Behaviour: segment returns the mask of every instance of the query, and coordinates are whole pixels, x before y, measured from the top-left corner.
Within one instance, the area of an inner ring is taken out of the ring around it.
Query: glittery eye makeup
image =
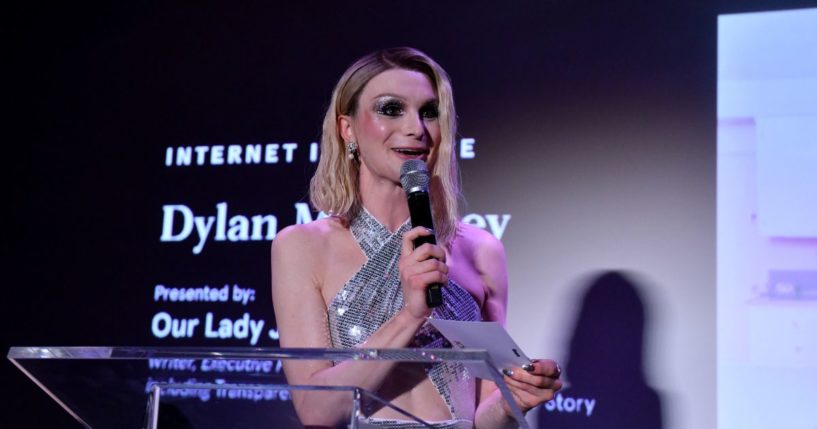
[[[406,113],[406,107],[403,101],[397,98],[390,96],[385,96],[376,100],[374,106],[374,110],[377,114],[389,117],[399,117]],[[430,120],[438,118],[439,114],[438,108],[438,104],[436,100],[432,100],[425,103],[419,110],[419,114],[423,119]]]
[[[422,118],[427,119],[438,119],[439,115],[438,105],[436,101],[432,101],[425,104],[420,110],[420,114]]]
[[[376,100],[374,107],[374,111],[378,114],[386,116],[393,117],[401,116],[404,112],[405,108],[403,103],[399,100],[391,97],[384,97]]]

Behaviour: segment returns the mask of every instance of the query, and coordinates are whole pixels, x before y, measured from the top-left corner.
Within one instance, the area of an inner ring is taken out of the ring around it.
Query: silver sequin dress
[[[403,296],[398,269],[403,234],[412,227],[407,220],[396,232],[392,233],[363,208],[360,213],[350,224],[351,232],[368,259],[357,273],[344,285],[333,299],[328,309],[328,321],[332,347],[341,348],[352,348],[363,342],[383,324],[394,316],[403,307]],[[434,428],[473,428],[475,409],[475,379],[461,364],[447,363],[437,363],[426,368],[427,375],[445,402],[452,416],[450,420],[432,423]],[[440,319],[470,321],[481,321],[480,308],[471,295],[453,281],[449,281],[448,285],[442,289],[444,305],[434,309],[431,317]],[[442,348],[451,346],[437,330],[426,323],[415,335],[410,348]],[[392,420],[371,418],[367,422],[381,427],[406,429],[425,427],[413,421]]]

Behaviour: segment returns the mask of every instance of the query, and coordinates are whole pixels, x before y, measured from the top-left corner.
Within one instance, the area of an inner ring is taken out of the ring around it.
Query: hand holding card
[[[533,368],[532,362],[498,322],[469,322],[434,319],[428,321],[436,328],[457,348],[483,349],[488,351],[497,369],[505,374],[514,367]],[[474,368],[469,368],[478,378],[492,378],[482,370]]]

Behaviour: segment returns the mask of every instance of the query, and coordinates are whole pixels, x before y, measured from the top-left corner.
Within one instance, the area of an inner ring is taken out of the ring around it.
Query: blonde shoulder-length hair
[[[338,119],[341,115],[354,116],[357,111],[360,94],[367,83],[373,78],[386,70],[401,69],[416,71],[425,74],[433,84],[438,100],[439,120],[441,132],[441,140],[438,146],[432,150],[429,159],[431,178],[430,190],[432,202],[432,211],[437,239],[443,245],[449,244],[456,237],[460,194],[459,175],[455,151],[456,115],[450,79],[442,67],[424,53],[412,48],[398,47],[374,52],[361,58],[346,70],[334,88],[323,124],[319,163],[310,184],[310,199],[313,206],[323,212],[349,220],[355,217],[362,208],[358,182],[359,162],[356,158],[351,160],[347,157],[344,142],[339,132]]]

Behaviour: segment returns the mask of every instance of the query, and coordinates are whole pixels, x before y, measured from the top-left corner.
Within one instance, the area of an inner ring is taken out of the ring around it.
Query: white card
[[[483,349],[488,351],[497,370],[509,369],[530,363],[530,360],[502,326],[496,322],[470,322],[435,319],[429,319],[430,323],[444,335],[455,348]],[[467,365],[472,374],[479,378],[492,379],[491,375],[480,365]]]

